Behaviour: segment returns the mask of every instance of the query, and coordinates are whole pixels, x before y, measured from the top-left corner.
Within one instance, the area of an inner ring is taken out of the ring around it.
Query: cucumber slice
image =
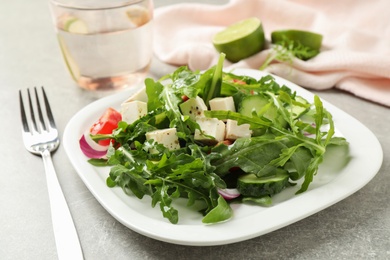
[[[256,114],[259,114],[262,110],[269,102],[267,98],[263,96],[259,95],[252,95],[244,98],[239,106],[239,113],[245,116],[252,117],[253,112],[256,112]]]
[[[293,115],[294,119],[299,118],[307,112],[309,112],[308,111],[310,107],[310,103],[305,99],[299,96],[296,96],[295,99],[295,101],[299,102],[301,104],[293,104],[293,106],[291,108],[291,114]]]
[[[69,52],[64,40],[61,35],[56,36],[58,37],[59,44],[62,54],[64,58],[65,63],[74,81],[78,82],[81,76],[81,74],[77,64],[72,57]]]
[[[88,34],[88,28],[85,22],[77,18],[73,17],[68,17],[64,23],[63,29],[68,32],[78,34]]]
[[[272,103],[268,99],[268,98],[262,95],[258,94],[259,95],[251,95],[244,98],[240,104],[238,109],[239,113],[245,116],[252,117],[254,111],[258,116],[263,116],[268,119],[283,126],[286,124],[285,120],[279,115],[277,107]]]
[[[289,176],[287,172],[283,170],[279,170],[275,175],[267,177],[258,177],[254,174],[251,173],[240,176],[237,181],[237,188],[240,193],[244,196],[249,197],[254,197],[259,198],[267,195],[271,196],[280,192],[288,185]]]

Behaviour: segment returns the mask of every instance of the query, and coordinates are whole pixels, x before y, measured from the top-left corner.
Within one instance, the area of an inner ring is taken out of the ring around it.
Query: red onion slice
[[[92,141],[91,135],[89,129],[87,129],[84,133],[84,135],[85,139],[88,144],[93,150],[100,151],[107,151],[109,145],[101,145],[93,140]]]
[[[107,149],[103,151],[93,149],[86,140],[85,134],[84,136],[83,134],[79,141],[80,147],[82,151],[87,157],[92,158],[100,158],[105,157],[106,153],[107,153]]]
[[[241,195],[239,191],[236,189],[218,189],[218,193],[225,199],[227,200],[231,200],[240,196]]]

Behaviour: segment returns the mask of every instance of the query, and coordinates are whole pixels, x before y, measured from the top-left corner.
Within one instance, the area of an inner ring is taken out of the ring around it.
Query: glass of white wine
[[[142,82],[148,73],[153,54],[152,45],[153,0],[79,0],[50,0],[51,11],[60,47],[66,64],[72,77],[79,86],[88,90],[115,90],[134,86]]]

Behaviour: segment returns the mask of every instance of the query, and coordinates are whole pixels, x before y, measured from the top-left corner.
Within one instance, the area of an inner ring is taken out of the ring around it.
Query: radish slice
[[[106,153],[107,153],[107,148],[105,151],[97,150],[91,147],[87,141],[85,140],[87,139],[84,134],[80,139],[79,141],[80,147],[82,151],[87,157],[92,158],[100,158],[105,157]]]
[[[236,189],[218,189],[218,193],[225,199],[227,200],[231,200],[240,196],[241,195],[239,191]]]

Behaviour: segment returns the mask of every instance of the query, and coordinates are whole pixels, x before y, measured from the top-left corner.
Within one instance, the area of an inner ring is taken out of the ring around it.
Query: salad
[[[172,202],[179,198],[186,198],[188,207],[201,204],[202,223],[209,224],[224,222],[233,217],[232,203],[252,203],[262,206],[272,206],[272,196],[294,185],[300,185],[298,194],[306,191],[317,172],[329,145],[349,145],[344,138],[335,136],[335,129],[331,114],[325,109],[319,97],[315,95],[313,101],[306,100],[284,85],[280,86],[270,74],[259,79],[223,71],[224,54],[222,54],[217,65],[204,72],[194,72],[185,67],[180,67],[174,72],[156,81],[150,78],[145,80],[145,88],[130,97],[121,104],[120,112],[108,107],[106,113],[80,138],[80,147],[91,163],[96,166],[110,166],[110,172],[106,182],[108,187],[121,187],[126,194],[140,198],[151,196],[151,207],[159,206],[164,217],[174,224],[179,222],[179,213]]]

